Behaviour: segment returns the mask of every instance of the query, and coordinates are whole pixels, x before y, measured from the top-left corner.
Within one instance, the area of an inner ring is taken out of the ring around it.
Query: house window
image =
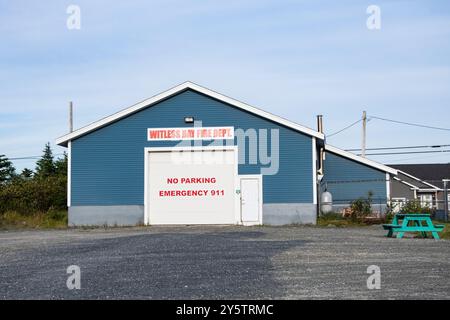
[[[433,208],[433,195],[431,194],[422,194],[421,196],[420,194],[420,198],[421,206],[424,207]]]
[[[392,209],[394,213],[396,213],[400,212],[403,207],[404,207],[407,200],[406,198],[392,198]]]

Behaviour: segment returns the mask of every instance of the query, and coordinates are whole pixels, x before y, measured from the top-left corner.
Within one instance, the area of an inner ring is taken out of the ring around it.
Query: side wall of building
[[[381,212],[386,209],[387,201],[387,188],[386,173],[382,171],[327,151],[324,163],[324,177],[321,183],[321,191],[327,190],[332,194],[333,200],[333,210],[339,211],[348,206],[354,200],[361,198],[367,198],[369,193],[372,192],[373,205],[373,209]]]

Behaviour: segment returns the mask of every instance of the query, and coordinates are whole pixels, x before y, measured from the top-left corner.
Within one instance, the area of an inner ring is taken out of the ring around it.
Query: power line
[[[411,146],[406,146],[402,147],[398,146],[394,147],[386,147],[370,148],[365,149],[367,150],[373,151],[384,150],[389,150],[408,149],[428,148],[438,148],[449,147],[450,145],[448,144],[446,145],[435,145]],[[348,152],[354,151],[358,151],[362,150],[359,148],[355,148],[357,149],[347,149],[344,151],[350,151]]]
[[[393,155],[412,154],[420,154],[439,153],[445,153],[450,152],[450,150],[441,150],[439,151],[419,151],[401,152],[393,152],[381,153],[377,153],[365,154],[368,155],[372,156],[389,155]],[[359,154],[358,154],[359,156],[361,155]]]
[[[431,129],[446,131],[450,131],[450,128],[435,127],[433,126],[419,124],[406,122],[402,121],[394,120],[380,117],[374,116],[370,116],[371,119],[376,119],[380,120],[385,121],[402,124],[406,125],[419,127]]]
[[[23,157],[8,158],[8,160],[30,160],[39,159],[43,156],[21,156]],[[58,154],[54,154],[54,156],[60,156],[65,155],[60,153]]]
[[[329,135],[327,135],[328,138],[338,134],[352,127],[362,121],[363,121],[363,119],[359,119],[359,120],[351,124],[340,130]]]

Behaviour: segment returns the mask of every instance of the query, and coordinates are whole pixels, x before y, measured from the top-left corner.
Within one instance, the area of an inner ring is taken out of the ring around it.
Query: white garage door
[[[235,174],[236,166],[234,149],[222,150],[174,151],[152,151],[148,152],[147,171],[148,176],[147,183],[147,205],[149,224],[236,224],[235,209]]]

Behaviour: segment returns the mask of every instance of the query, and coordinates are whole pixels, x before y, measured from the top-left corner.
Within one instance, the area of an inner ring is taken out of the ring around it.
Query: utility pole
[[[70,133],[73,132],[73,103],[71,100],[69,103],[69,131]]]
[[[444,188],[444,221],[447,222],[448,222],[448,213],[449,209],[448,202],[448,182],[450,182],[450,180],[449,179],[445,179],[443,180]]]
[[[366,134],[367,116],[366,111],[363,111],[362,123],[362,151],[361,156],[364,157],[366,156]]]

